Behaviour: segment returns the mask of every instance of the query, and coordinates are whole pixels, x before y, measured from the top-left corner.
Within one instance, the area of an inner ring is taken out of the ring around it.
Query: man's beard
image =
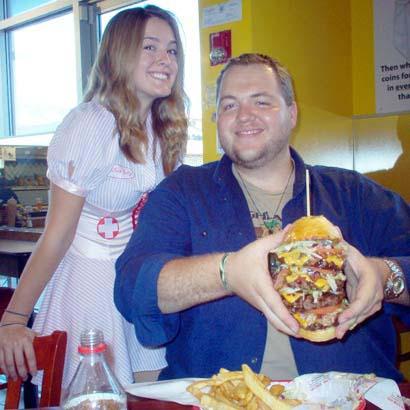
[[[262,149],[256,152],[251,155],[244,155],[240,150],[233,148],[231,153],[229,153],[229,156],[234,163],[244,168],[251,169],[257,169],[261,167],[266,164],[269,160],[269,154],[267,150]]]
[[[233,147],[227,148],[224,146],[223,141],[220,142],[222,147],[227,155],[229,156],[233,163],[247,169],[259,169],[276,158],[288,148],[289,142],[289,136],[285,137],[282,133],[279,140],[276,141],[270,140],[263,146],[257,150],[247,151],[242,149],[238,149],[235,145]]]

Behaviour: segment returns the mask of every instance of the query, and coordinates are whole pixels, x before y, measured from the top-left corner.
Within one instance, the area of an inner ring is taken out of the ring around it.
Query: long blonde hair
[[[118,132],[120,136],[119,141],[120,147],[125,156],[130,160],[137,163],[144,163],[147,144],[147,136],[144,124],[141,120],[139,113],[140,103],[136,95],[133,74],[135,66],[141,47],[147,21],[153,17],[160,18],[168,23],[172,30],[177,43],[177,54],[178,72],[169,97],[157,98],[151,108],[153,129],[155,136],[160,142],[164,172],[167,176],[173,170],[178,162],[182,162],[186,147],[188,122],[186,113],[188,105],[188,100],[183,88],[184,68],[184,57],[182,44],[175,18],[171,13],[155,6],[148,6],[124,10],[113,17],[106,27],[97,56],[90,75],[88,88],[83,101],[90,101],[94,97],[114,115]]]

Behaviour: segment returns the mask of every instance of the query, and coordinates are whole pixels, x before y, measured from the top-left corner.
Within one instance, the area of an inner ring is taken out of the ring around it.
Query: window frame
[[[14,123],[15,113],[13,112],[12,77],[10,58],[10,34],[13,30],[59,16],[67,12],[73,12],[75,50],[76,79],[77,89],[77,102],[80,102],[87,83],[87,79],[96,54],[99,38],[98,16],[96,1],[81,2],[77,0],[56,0],[51,3],[45,4],[11,17],[5,18],[6,0],[0,0],[0,100],[1,104],[0,115],[0,144],[3,138],[16,138]]]

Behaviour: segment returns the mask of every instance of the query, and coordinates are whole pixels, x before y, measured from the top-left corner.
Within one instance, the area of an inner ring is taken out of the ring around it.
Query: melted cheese
[[[322,278],[318,278],[314,283],[316,287],[325,291],[327,291],[329,289],[329,285],[326,279]]]
[[[307,324],[307,322],[302,316],[299,312],[297,312],[293,315],[294,317],[300,324],[303,328],[306,328]]]
[[[293,249],[293,250],[281,254],[280,257],[284,259],[285,263],[288,265],[293,265],[302,266],[309,260],[309,256],[297,249]]]
[[[293,303],[303,295],[303,293],[299,292],[298,292],[291,294],[281,293],[282,297],[288,301],[289,303]]]
[[[326,262],[329,263],[333,263],[339,268],[341,268],[343,264],[343,260],[340,256],[336,255],[328,255],[330,256],[326,257]]]

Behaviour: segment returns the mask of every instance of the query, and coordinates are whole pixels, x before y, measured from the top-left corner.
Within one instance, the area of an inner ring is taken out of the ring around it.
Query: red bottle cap
[[[106,347],[107,347],[105,343],[100,343],[95,346],[84,346],[80,345],[78,348],[78,352],[81,354],[85,355],[93,353],[100,353],[106,351]]]

